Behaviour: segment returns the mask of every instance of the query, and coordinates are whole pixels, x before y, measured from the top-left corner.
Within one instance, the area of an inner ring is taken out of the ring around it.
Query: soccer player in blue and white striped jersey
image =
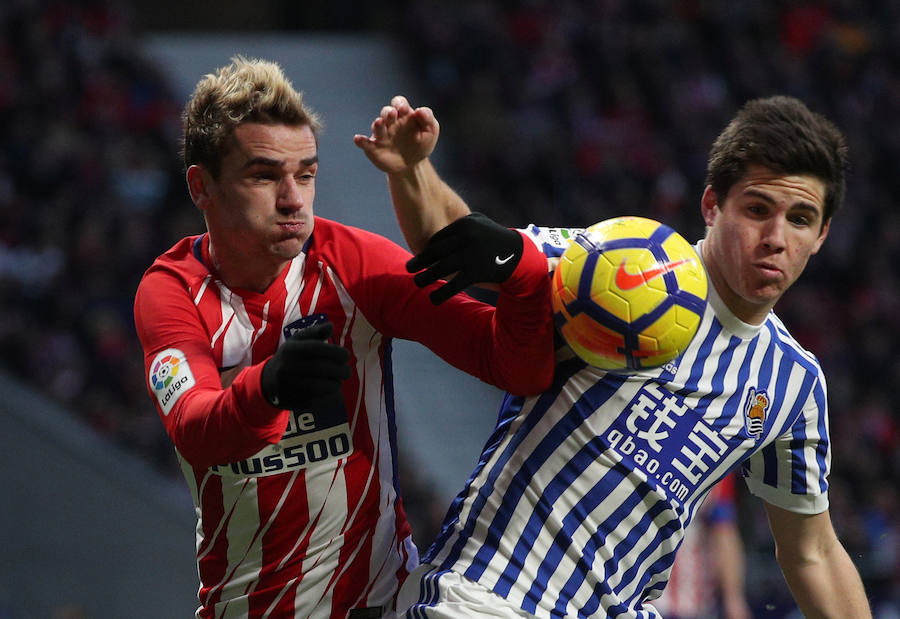
[[[660,618],[652,603],[664,588],[682,536],[710,489],[732,470],[741,469],[750,491],[764,501],[777,548],[777,558],[800,609],[808,617],[871,617],[861,579],[831,525],[827,490],[831,461],[825,377],[814,355],[801,347],[771,310],[825,241],[834,213],[844,200],[847,148],[838,128],[794,98],[772,97],[748,102],[713,143],[701,208],[708,232],[697,246],[712,283],[709,303],[696,337],[682,356],[662,368],[628,375],[611,374],[586,365],[563,344],[558,348],[554,384],[539,397],[505,397],[496,426],[471,477],[448,511],[443,530],[401,591],[397,610],[407,618],[568,617]],[[467,214],[436,205],[424,214],[395,204],[401,227],[414,253],[423,248],[416,242],[453,219]],[[529,235],[550,259],[561,254],[574,231],[530,226]],[[409,118],[408,102],[398,97],[382,117],[389,126]]]

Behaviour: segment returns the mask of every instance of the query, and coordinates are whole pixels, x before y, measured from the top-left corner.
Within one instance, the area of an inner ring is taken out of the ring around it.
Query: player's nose
[[[762,243],[769,250],[775,252],[780,252],[784,250],[786,246],[786,227],[789,223],[783,217],[771,217],[765,224],[763,228]]]
[[[305,202],[304,195],[299,182],[291,176],[285,176],[279,184],[277,204],[278,208],[289,210],[298,210],[304,206]]]

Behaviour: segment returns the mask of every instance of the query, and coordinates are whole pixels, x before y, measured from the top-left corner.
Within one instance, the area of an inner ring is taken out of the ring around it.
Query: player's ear
[[[811,254],[816,254],[819,250],[824,242],[828,234],[830,228],[831,218],[825,221],[821,228],[819,236],[813,246]]]
[[[207,171],[201,166],[195,164],[188,167],[186,174],[186,178],[189,191],[191,197],[196,206],[201,210],[205,211],[208,207],[210,202],[210,196],[211,178]]]
[[[701,210],[706,226],[712,226],[718,213],[718,196],[709,184],[705,189],[701,201]]]

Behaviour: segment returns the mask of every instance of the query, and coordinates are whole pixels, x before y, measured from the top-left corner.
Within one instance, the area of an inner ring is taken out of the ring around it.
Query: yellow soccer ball
[[[576,354],[588,364],[609,371],[634,371],[659,367],[676,358],[683,352],[696,334],[707,303],[708,279],[700,258],[689,242],[671,228],[655,220],[639,217],[619,217],[600,222],[577,234],[561,257],[553,276],[552,301],[556,324],[563,338]]]

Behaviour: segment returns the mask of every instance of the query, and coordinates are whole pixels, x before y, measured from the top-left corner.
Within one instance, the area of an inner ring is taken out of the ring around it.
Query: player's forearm
[[[387,327],[392,336],[421,342],[451,365],[500,389],[521,396],[537,395],[550,386],[554,371],[553,323],[550,302],[550,280],[546,273],[546,257],[527,239],[522,256],[513,274],[504,284],[495,308],[462,294],[455,295],[440,305],[433,306],[427,295],[417,294],[408,296],[409,313]]]
[[[553,340],[554,333],[550,303],[550,279],[544,270],[546,257],[525,238],[525,243],[522,261],[511,278],[501,285],[498,299],[493,331],[499,343],[497,349],[503,353],[489,362],[491,367],[504,374],[505,389],[516,395],[536,395],[548,388],[552,382],[555,363]],[[518,367],[516,372],[506,370]]]
[[[746,618],[751,616],[746,599],[745,588],[745,573],[744,546],[736,526],[732,522],[727,522],[714,527],[710,535],[712,554],[718,576],[719,587],[723,603],[723,616],[729,619]]]
[[[720,581],[724,584],[728,584],[735,589],[743,589],[743,585],[745,572],[744,567],[744,547],[737,526],[731,521],[714,524],[711,528],[710,542],[713,553],[714,560],[720,574]]]
[[[779,561],[786,580],[798,605],[804,616],[810,619],[820,618],[825,619],[867,619],[872,617],[871,611],[861,579],[849,556],[840,544],[836,543],[817,559],[799,563],[786,563]]]
[[[469,208],[458,194],[449,187],[439,176],[430,161],[426,158],[404,172],[388,174],[388,183],[393,204],[400,228],[408,246],[414,254],[419,253],[433,234],[450,223],[470,213]]]
[[[243,460],[255,454],[268,445],[276,443],[284,433],[288,419],[288,413],[271,406],[266,402],[261,392],[259,375],[263,364],[241,370],[226,389],[211,388],[199,385],[185,394],[164,420],[167,430],[180,454],[192,465],[201,468]]]

